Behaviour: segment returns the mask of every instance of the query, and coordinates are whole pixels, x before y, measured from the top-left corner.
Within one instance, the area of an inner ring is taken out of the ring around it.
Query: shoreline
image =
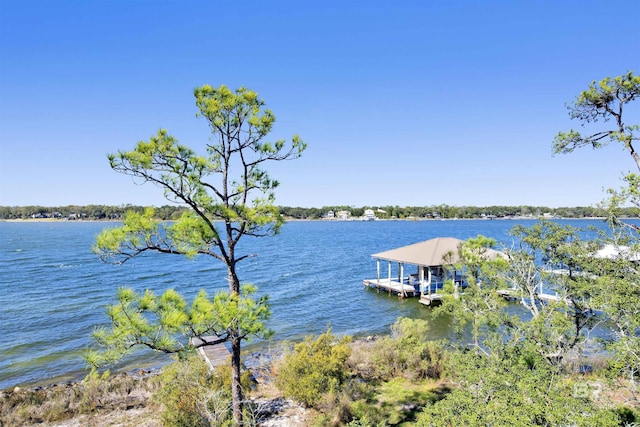
[[[288,343],[294,343],[302,342],[303,338],[293,341],[284,339],[271,342],[266,341],[259,345],[253,345],[243,352],[241,358],[244,369],[253,371],[261,368],[265,363],[269,364],[282,355],[284,346]],[[70,373],[47,379],[21,384],[17,384],[1,389],[0,393],[10,393],[21,390],[35,391],[59,387],[66,387],[83,382],[91,370],[87,370],[80,374]],[[163,363],[144,362],[144,361],[125,363],[119,366],[103,369],[111,372],[110,376],[126,376],[134,378],[152,376],[160,374],[166,365],[175,362],[171,356],[167,354],[168,360]],[[352,344],[370,342],[391,334],[373,334],[358,336],[352,336]],[[147,351],[151,355],[156,353],[152,351]]]
[[[432,221],[495,221],[540,220],[605,220],[607,217],[545,217],[541,216],[537,217],[520,217],[476,218],[380,218],[375,220],[353,219],[310,219],[286,218],[284,222],[366,222],[400,222],[404,221],[409,222]],[[80,219],[71,220],[64,218],[30,218],[26,219],[0,219],[0,223],[4,222],[7,223],[121,223],[122,219],[86,219],[88,220]],[[636,217],[620,217],[620,219],[629,220],[636,220],[640,218]],[[167,220],[166,222],[172,222],[172,220]]]

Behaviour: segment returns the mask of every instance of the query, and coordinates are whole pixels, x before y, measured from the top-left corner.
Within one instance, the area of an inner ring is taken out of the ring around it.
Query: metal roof
[[[455,263],[459,261],[458,247],[463,241],[459,239],[451,237],[441,237],[378,253],[371,255],[374,258],[390,261],[415,265],[419,266],[430,267],[445,265]],[[487,248],[485,253],[486,259],[493,259],[497,257],[506,257],[504,253],[496,250]]]
[[[428,267],[452,263],[459,261],[458,252],[458,247],[463,241],[459,239],[450,237],[441,237],[378,253],[372,255],[373,258]]]

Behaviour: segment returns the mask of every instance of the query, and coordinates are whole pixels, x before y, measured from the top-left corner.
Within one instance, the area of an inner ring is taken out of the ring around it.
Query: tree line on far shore
[[[588,218],[606,216],[606,209],[596,206],[585,206],[552,208],[541,206],[522,205],[518,206],[451,206],[443,204],[427,206],[365,206],[361,207],[347,206],[324,206],[320,208],[289,207],[279,206],[280,214],[287,218],[305,220],[325,219],[331,211],[337,219],[339,212],[346,212],[348,218],[358,218],[364,216],[365,210],[372,209],[378,219],[450,219],[454,218],[465,219],[525,217]],[[0,220],[52,219],[69,220],[122,220],[126,211],[144,212],[145,206],[129,205],[112,206],[106,205],[69,205],[56,207],[34,206],[0,206]],[[157,217],[163,220],[176,220],[189,209],[175,205],[165,205],[154,209]],[[621,208],[621,216],[632,218],[640,218],[640,209],[636,207]]]

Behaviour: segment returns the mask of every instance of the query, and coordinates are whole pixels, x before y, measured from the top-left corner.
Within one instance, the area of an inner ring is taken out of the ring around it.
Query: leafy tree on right
[[[418,426],[477,425],[561,425],[608,426],[625,425],[621,414],[594,397],[593,384],[587,379],[577,378],[570,360],[585,360],[585,345],[595,343],[588,336],[598,324],[606,324],[611,333],[600,349],[607,349],[607,372],[626,393],[629,400],[624,404],[637,409],[640,405],[640,248],[640,227],[620,215],[622,208],[630,205],[640,207],[640,176],[630,173],[623,177],[622,189],[608,189],[608,198],[601,204],[606,210],[608,227],[590,238],[585,238],[582,230],[544,221],[530,228],[517,227],[512,230],[520,245],[506,251],[509,262],[499,268],[483,269],[472,263],[467,265],[467,271],[480,271],[482,276],[472,278],[486,290],[507,287],[510,295],[519,301],[526,314],[520,317],[498,307],[493,319],[499,319],[498,334],[492,333],[495,327],[485,321],[490,317],[480,317],[482,327],[474,329],[474,347],[482,346],[483,352],[463,348],[452,353],[450,379],[458,386],[437,403],[426,407],[418,419]],[[640,95],[640,77],[628,74],[592,83],[569,107],[571,117],[581,120],[583,125],[614,119],[615,125],[611,130],[600,127],[587,136],[573,130],[558,134],[554,141],[554,153],[568,153],[582,146],[598,148],[610,142],[621,142],[640,170],[640,158],[634,146],[640,126],[625,124],[623,115],[626,105]],[[556,292],[554,300],[544,302],[542,286]],[[449,312],[454,316],[466,319],[465,312],[454,304]],[[470,239],[467,246],[479,239]]]
[[[623,184],[620,189],[607,189],[608,197],[601,205],[607,210],[610,232],[601,236],[603,243],[603,256],[592,259],[588,270],[597,280],[593,303],[605,314],[613,326],[613,339],[607,344],[612,356],[611,362],[612,374],[626,376],[638,402],[640,398],[640,337],[638,332],[640,328],[640,226],[621,217],[622,209],[629,206],[640,208],[640,175],[630,172],[622,178]],[[640,123],[628,124],[623,113],[627,104],[640,97],[640,77],[630,71],[623,75],[594,82],[578,96],[574,104],[568,106],[571,118],[577,118],[585,124],[596,122],[600,119],[606,121],[615,120],[615,129],[605,129],[588,136],[583,136],[572,130],[567,133],[559,133],[554,140],[555,153],[567,153],[580,146],[589,145],[598,148],[608,141],[621,143],[629,153],[640,171],[640,155],[635,149],[634,142],[639,140]]]
[[[573,103],[567,105],[571,118],[580,120],[583,126],[602,120],[606,122],[614,120],[616,125],[610,129],[601,129],[589,135],[584,135],[572,129],[568,132],[560,132],[555,136],[553,148],[555,153],[569,153],[580,147],[589,146],[599,148],[611,142],[621,143],[627,150],[640,170],[640,156],[635,149],[633,143],[639,139],[638,135],[634,133],[640,131],[640,125],[636,124],[629,125],[624,123],[623,111],[626,105],[640,96],[640,76],[634,76],[632,70],[625,74],[612,79],[608,77],[598,82],[591,82],[588,90],[581,92]]]

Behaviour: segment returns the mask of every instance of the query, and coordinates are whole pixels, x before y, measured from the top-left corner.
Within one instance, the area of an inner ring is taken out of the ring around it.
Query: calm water
[[[159,293],[168,288],[176,288],[190,298],[202,287],[211,293],[226,288],[226,271],[222,263],[205,256],[190,260],[180,256],[149,254],[116,267],[103,263],[90,251],[95,237],[103,228],[115,226],[108,223],[62,222],[48,223],[0,223],[0,389],[72,379],[87,374],[82,352],[89,344],[94,326],[106,323],[105,305],[114,302],[118,287],[128,286],[138,290],[149,288]],[[418,304],[417,299],[402,300],[362,288],[362,279],[376,276],[376,264],[370,254],[432,238],[449,236],[464,239],[483,234],[511,246],[512,239],[507,232],[516,224],[533,225],[535,221],[520,221],[456,220],[458,221],[294,222],[285,224],[279,236],[260,239],[245,237],[241,252],[259,254],[239,264],[240,280],[258,285],[260,292],[269,294],[273,313],[269,326],[276,331],[274,341],[299,339],[305,335],[323,333],[329,323],[335,333],[360,336],[388,332],[390,325],[400,316],[429,318],[429,309]],[[130,358],[122,368],[137,366],[159,366],[169,359],[147,352],[141,352]],[[433,338],[448,337],[447,319],[431,319]],[[561,221],[575,226],[602,225],[601,221]],[[252,343],[252,349],[268,343]]]

